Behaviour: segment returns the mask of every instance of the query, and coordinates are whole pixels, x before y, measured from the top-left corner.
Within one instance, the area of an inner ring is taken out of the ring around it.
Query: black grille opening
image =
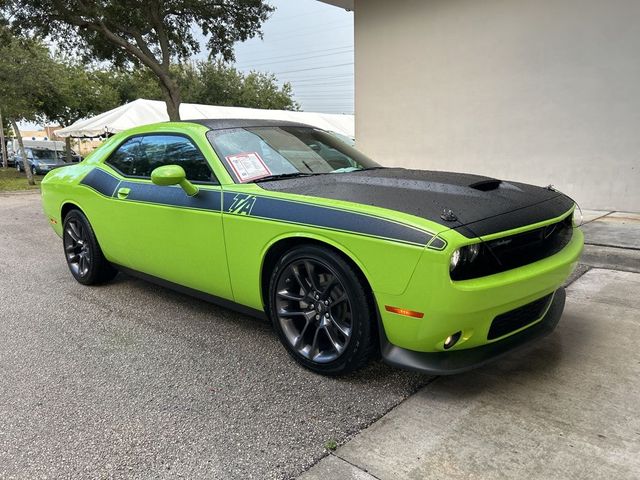
[[[519,234],[508,236],[480,244],[480,252],[473,262],[459,265],[451,271],[451,278],[456,281],[481,277],[517,268],[556,254],[566,246],[571,240],[573,233],[572,218],[570,214],[565,220]]]
[[[542,298],[508,312],[502,314],[495,317],[490,327],[487,338],[490,340],[498,338],[524,327],[541,318],[552,299],[553,293]]]

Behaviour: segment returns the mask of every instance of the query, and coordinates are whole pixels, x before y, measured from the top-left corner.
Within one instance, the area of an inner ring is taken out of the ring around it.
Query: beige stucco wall
[[[417,168],[474,172],[542,185],[552,184],[574,197],[585,208],[640,211],[640,0],[356,0],[355,13],[356,71],[356,136],[359,147],[382,163]]]

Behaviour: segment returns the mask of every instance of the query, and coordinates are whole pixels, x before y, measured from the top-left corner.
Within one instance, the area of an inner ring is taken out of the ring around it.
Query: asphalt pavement
[[[431,380],[426,376],[395,370],[377,362],[361,372],[342,379],[329,379],[306,371],[293,362],[280,345],[269,324],[123,275],[107,286],[85,287],[75,282],[65,264],[61,243],[41,213],[39,194],[0,194],[0,478],[230,478],[293,478],[325,455],[325,441],[334,440],[341,445]]]

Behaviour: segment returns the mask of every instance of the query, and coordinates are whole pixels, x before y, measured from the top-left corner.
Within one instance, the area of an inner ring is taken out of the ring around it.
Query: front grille
[[[509,270],[529,264],[558,253],[570,242],[573,233],[572,216],[570,215],[563,220],[543,227],[518,234],[504,237],[481,243],[479,255],[472,263],[463,264],[451,271],[451,279],[456,280],[462,280],[481,277]]]
[[[508,312],[502,314],[495,317],[490,327],[487,338],[490,340],[498,338],[524,327],[541,318],[551,301],[553,294],[550,294],[542,298]]]

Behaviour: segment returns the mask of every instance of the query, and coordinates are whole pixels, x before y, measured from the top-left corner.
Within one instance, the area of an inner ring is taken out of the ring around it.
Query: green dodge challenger
[[[321,374],[336,375],[354,371],[378,353],[388,364],[435,374],[452,374],[473,368],[553,331],[563,311],[565,295],[561,285],[574,269],[583,247],[583,234],[573,223],[574,201],[556,190],[474,175],[382,167],[330,133],[302,124],[261,120],[204,120],[143,126],[113,136],[83,162],[49,172],[42,183],[42,200],[46,215],[62,240],[67,264],[75,279],[86,286],[110,281],[119,270],[257,316],[269,318],[287,351],[302,365]]]

